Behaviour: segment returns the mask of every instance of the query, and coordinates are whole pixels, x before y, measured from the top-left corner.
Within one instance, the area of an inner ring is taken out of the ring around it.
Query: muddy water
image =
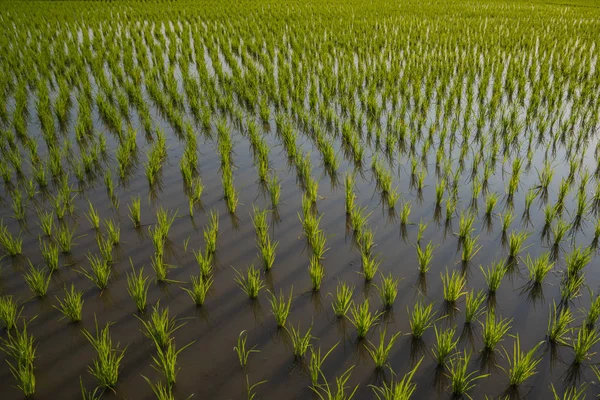
[[[258,182],[246,136],[234,129],[234,182],[240,193],[240,205],[234,218],[229,214],[223,201],[215,133],[200,132],[200,173],[205,188],[200,209],[190,218],[179,169],[182,146],[167,123],[161,122],[168,136],[169,156],[162,175],[162,190],[149,194],[143,167],[146,144],[141,133],[138,137],[140,163],[126,185],[118,186],[119,209],[112,207],[101,179],[77,193],[75,215],[67,221],[77,228],[76,246],[68,256],[61,255],[61,270],[53,276],[48,296],[42,300],[32,298],[21,274],[29,267],[24,257],[2,259],[1,293],[14,295],[23,301],[25,317],[37,316],[28,329],[37,340],[36,377],[36,399],[80,398],[79,379],[89,388],[96,382],[86,370],[96,353],[80,332],[112,321],[112,339],[127,349],[116,393],[106,392],[105,398],[140,399],[154,396],[141,375],[156,381],[162,377],[151,366],[154,347],[141,332],[134,304],[127,294],[126,277],[131,262],[151,277],[150,258],[154,251],[146,229],[154,223],[157,206],[178,211],[166,248],[167,262],[177,267],[169,271],[169,278],[183,283],[152,284],[147,298],[151,306],[159,301],[185,324],[175,334],[178,347],[193,342],[179,357],[180,369],[175,390],[176,398],[233,399],[245,398],[246,373],[251,383],[268,380],[256,389],[262,399],[304,399],[313,397],[305,363],[294,359],[288,334],[275,326],[265,291],[252,303],[234,282],[234,268],[243,270],[258,259],[251,219],[252,204],[269,208],[270,200]],[[263,131],[271,148],[270,161],[281,179],[282,195],[280,207],[270,215],[272,236],[279,242],[275,267],[264,279],[271,290],[295,293],[289,321],[303,331],[312,326],[313,346],[320,346],[323,352],[340,343],[324,364],[323,373],[331,380],[354,365],[349,385],[360,385],[355,398],[372,398],[372,386],[390,379],[390,372],[376,373],[363,342],[357,342],[355,330],[350,321],[335,319],[330,305],[338,280],[355,286],[355,302],[370,298],[373,311],[381,305],[374,284],[366,285],[360,272],[360,256],[348,231],[344,202],[343,175],[354,167],[344,158],[338,171],[339,185],[334,185],[322,169],[316,146],[301,132],[298,142],[303,151],[312,153],[313,177],[320,179],[318,209],[323,215],[320,226],[327,233],[326,274],[320,293],[312,293],[307,267],[309,258],[298,215],[301,205],[301,189],[272,123]],[[429,172],[421,197],[409,186],[410,161],[403,155],[388,165],[402,194],[401,201],[412,201],[411,222],[429,222],[422,241],[437,243],[431,270],[424,279],[418,274],[415,244],[418,225],[408,225],[404,235],[399,222],[383,206],[369,167],[357,175],[357,202],[372,211],[369,221],[382,262],[380,271],[402,278],[395,307],[383,317],[389,335],[400,330],[403,334],[394,347],[389,365],[400,377],[422,358],[415,380],[418,388],[414,398],[447,398],[449,382],[430,356],[435,340],[433,329],[429,329],[418,343],[411,339],[407,310],[419,299],[434,303],[439,315],[443,314],[441,271],[466,268],[469,290],[486,288],[479,265],[485,266],[508,255],[502,241],[501,222],[496,215],[489,228],[483,221],[484,196],[480,196],[476,230],[482,249],[466,267],[459,264],[458,240],[452,233],[458,229],[458,217],[454,217],[450,227],[434,221],[435,159],[428,160]],[[559,273],[550,274],[543,287],[543,297],[533,302],[523,289],[528,280],[523,262],[515,273],[506,276],[495,297],[497,314],[513,318],[511,333],[520,335],[522,348],[528,349],[545,338],[549,304],[560,299]],[[95,234],[84,217],[89,198],[104,219],[110,218],[121,225],[121,243],[115,250],[114,274],[108,288],[101,292],[77,270],[88,265],[86,254],[97,250]],[[438,322],[438,326],[456,326],[461,337],[460,348],[473,352],[472,366],[492,373],[470,392],[475,399],[502,394],[507,389],[506,362],[499,353],[494,363],[480,359],[481,341],[479,324],[474,324],[472,332],[464,328],[464,299],[458,303],[459,313]],[[220,235],[217,248],[215,281],[204,307],[197,308],[180,287],[199,271],[192,252],[203,247],[202,231],[209,210],[216,210],[220,218]],[[571,371],[572,352],[564,347],[554,351],[544,346],[544,356],[537,373],[520,391],[532,399],[548,399],[550,382],[563,382]],[[534,167],[524,172],[513,213],[516,217],[510,229],[531,232],[525,252],[535,257],[547,250],[540,238],[544,204],[534,201],[529,224],[520,218],[527,189],[535,185],[537,177]],[[39,251],[35,204],[48,204],[40,193],[28,206],[28,220],[22,225],[11,218],[10,202],[3,202],[0,214],[12,233],[22,231],[24,254],[34,264],[43,264]],[[55,295],[62,298],[62,288],[72,283],[85,294],[83,322],[69,325],[55,308]],[[248,331],[248,344],[261,351],[252,355],[246,372],[240,369],[233,347],[241,330]],[[6,363],[0,363],[0,399],[21,399]],[[594,225],[589,221],[573,240],[565,240],[556,271],[564,266],[564,255],[574,244],[588,245]],[[142,228],[136,230],[128,219],[127,205],[132,195],[142,195]],[[509,174],[497,168],[489,189],[503,195]],[[469,207],[471,183],[465,173],[461,180],[459,210]],[[586,269],[586,280],[591,291],[600,285],[596,258]],[[548,202],[554,202],[561,175],[569,172],[558,167]],[[586,292],[573,306],[584,307],[590,302]],[[511,352],[513,339],[507,336],[502,344]],[[368,337],[378,344],[378,327]],[[589,369],[578,379],[585,381],[592,378]],[[3,185],[0,194],[5,201],[9,196]],[[591,150],[585,158],[593,169]],[[542,154],[536,154],[534,165],[541,160]],[[115,144],[109,140],[109,155]],[[364,165],[371,166],[367,156]]]

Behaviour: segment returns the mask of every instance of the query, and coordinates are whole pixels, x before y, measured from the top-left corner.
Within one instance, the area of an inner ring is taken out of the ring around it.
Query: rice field
[[[0,399],[76,399],[426,399],[587,399],[600,396],[600,274],[597,270],[600,235],[600,6],[594,0],[372,1],[254,0],[209,2],[99,2],[57,1],[3,2],[0,11],[0,355]]]

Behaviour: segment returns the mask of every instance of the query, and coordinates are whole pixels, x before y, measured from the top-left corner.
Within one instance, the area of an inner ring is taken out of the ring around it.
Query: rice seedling
[[[58,245],[62,253],[70,253],[73,245],[74,245],[75,233],[76,227],[73,227],[73,229],[68,229],[70,228],[66,225],[59,225],[54,238]]]
[[[149,385],[152,391],[158,400],[175,400],[175,396],[172,392],[172,386],[159,381],[155,384],[150,381],[147,377],[142,375],[142,376],[146,381]]]
[[[93,229],[99,229],[100,225],[100,217],[98,213],[91,203],[92,202],[88,200],[88,212],[86,215],[86,217],[92,226]]]
[[[481,374],[477,371],[468,372],[468,367],[470,360],[471,354],[467,353],[465,349],[463,354],[450,359],[448,366],[449,373],[447,375],[451,381],[451,386],[452,394],[457,397],[466,397],[472,400],[472,398],[468,393],[468,391],[474,388],[477,380],[485,378],[489,376],[489,374]]]
[[[554,267],[554,263],[550,261],[550,253],[545,253],[541,255],[541,256],[534,260],[528,255],[525,261],[529,274],[529,278],[530,282],[537,284],[542,284],[544,280],[547,275]]]
[[[57,246],[53,243],[40,240],[40,249],[42,257],[43,258],[50,273],[51,274],[57,271],[59,267],[59,250]]]
[[[536,374],[536,368],[543,358],[535,358],[537,351],[544,342],[540,342],[527,352],[521,350],[519,335],[516,335],[513,347],[512,359],[505,348],[504,351],[508,364],[508,368],[503,370],[509,375],[509,383],[511,387],[516,387],[522,384],[526,380]]]
[[[54,217],[52,213],[51,212],[43,211],[39,211],[38,213],[39,221],[39,225],[42,231],[45,236],[49,237],[51,236],[53,231]]]
[[[241,367],[244,368],[247,366],[249,357],[252,353],[257,353],[261,351],[256,349],[256,345],[249,349],[248,350],[246,346],[247,338],[247,334],[245,330],[240,332],[237,341],[237,346],[234,347],[234,351],[237,353],[239,362]]]
[[[524,232],[515,233],[514,231],[509,234],[509,259],[515,259],[518,255],[524,248],[523,246],[526,240],[531,234]]]
[[[508,269],[508,268],[505,262],[501,260],[501,261],[496,262],[490,267],[488,267],[487,272],[481,265],[480,268],[484,276],[485,281],[488,287],[489,293],[494,294],[498,289]]]
[[[11,331],[16,327],[17,321],[22,312],[23,307],[19,305],[17,301],[14,300],[13,296],[5,295],[0,296],[0,320],[4,326],[7,331]]]
[[[369,308],[369,299],[365,299],[362,304],[358,305],[354,305],[350,310],[352,317],[350,321],[355,327],[357,331],[357,336],[359,340],[365,337],[370,329],[377,324],[379,317],[383,314],[381,312],[372,313]]]
[[[147,276],[146,278],[143,273],[144,269],[143,267],[136,271],[130,258],[131,269],[131,273],[127,273],[127,290],[129,295],[132,299],[136,305],[137,310],[140,312],[144,312],[146,308],[147,300],[147,294],[149,287],[150,283]]]
[[[317,385],[321,376],[321,368],[324,362],[327,358],[332,352],[339,344],[338,342],[332,346],[330,350],[323,356],[321,354],[321,349],[319,346],[315,351],[315,346],[310,346],[311,356],[308,367],[311,378],[311,382],[313,387]]]
[[[436,339],[436,343],[435,348],[432,349],[433,355],[439,366],[445,365],[446,361],[452,354],[455,350],[459,340],[458,338],[454,339],[456,332],[456,328],[448,328],[442,331],[438,331],[437,326],[434,326],[435,333]]]
[[[486,297],[484,292],[485,291],[481,290],[476,293],[472,290],[467,292],[465,296],[465,323],[469,324],[476,320],[483,312],[483,308],[482,306],[484,302]]]
[[[200,251],[194,251],[194,255],[199,266],[200,274],[205,278],[211,277],[213,274],[213,258],[211,254],[207,252],[203,253]]]
[[[475,220],[475,215],[469,214],[471,215],[466,215],[461,213],[459,221],[459,230],[457,234],[460,241],[464,241],[468,237],[470,237],[471,233],[474,229],[473,227]]]
[[[275,252],[277,247],[279,243],[276,241],[272,241],[267,234],[263,242],[258,241],[257,245],[258,245],[262,263],[265,271],[269,271],[273,267],[275,260]]]
[[[128,205],[129,212],[129,216],[133,223],[136,228],[140,227],[141,225],[141,201],[140,196],[136,196],[132,198],[132,201],[130,205]]]
[[[401,380],[397,381],[393,380],[389,383],[383,382],[383,386],[380,387],[369,384],[378,400],[410,400],[416,390],[416,385],[412,380],[423,359],[421,358],[412,370],[405,374]]]
[[[361,272],[365,279],[365,281],[371,281],[374,277],[378,270],[381,263],[381,261],[372,256],[363,253],[361,254],[362,266],[362,272]]]
[[[13,257],[21,254],[23,241],[21,237],[16,237],[11,234],[1,220],[0,221],[0,245],[9,256]]]
[[[260,290],[265,287],[264,283],[261,277],[260,271],[253,266],[255,265],[251,265],[246,271],[246,275],[234,268],[236,275],[235,280],[239,287],[247,294],[250,299],[254,299],[258,297]]]
[[[312,286],[312,290],[316,292],[316,291],[320,290],[321,284],[323,279],[325,275],[325,271],[321,261],[317,256],[313,255],[310,259],[308,268]]]
[[[281,193],[281,185],[278,178],[276,174],[272,174],[268,181],[268,185],[270,196],[272,206],[275,208],[279,205]]]
[[[145,320],[136,315],[136,316],[142,325],[144,335],[153,341],[158,346],[164,348],[168,343],[172,337],[173,333],[185,324],[180,324],[176,317],[170,317],[169,312],[169,308],[167,307],[161,309],[159,301],[152,309],[149,320]]]
[[[22,330],[16,329],[9,331],[6,338],[0,338],[0,348],[8,357],[12,358],[12,362],[6,359],[10,371],[16,381],[16,387],[23,392],[24,396],[28,398],[34,395],[36,386],[34,362],[36,355],[37,346],[32,335],[28,334],[27,329],[28,322],[24,322]]]
[[[585,400],[587,394],[587,390],[588,384],[583,384],[582,386],[578,387],[571,386],[565,389],[562,397],[558,394],[552,382],[550,387],[553,395],[553,400]],[[592,366],[595,372],[594,366]]]
[[[286,326],[286,330],[292,342],[294,356],[298,359],[304,358],[305,355],[309,348],[313,347],[310,342],[313,338],[312,333],[312,325],[303,336],[300,332],[300,325],[297,329],[291,324],[289,330]]]
[[[374,345],[370,340],[365,346],[375,364],[375,368],[379,370],[383,368],[388,365],[388,361],[389,355],[394,344],[401,333],[402,332],[398,332],[392,336],[386,346],[385,341],[387,329],[382,330],[384,331],[380,331],[380,338],[379,345]]]
[[[417,254],[417,258],[419,266],[419,270],[422,275],[428,272],[430,268],[430,264],[433,258],[433,252],[437,246],[429,242],[423,250],[420,245],[416,245]]]
[[[109,280],[112,272],[111,267],[106,260],[90,253],[88,253],[87,257],[90,264],[90,272],[82,268],[80,272],[94,283],[100,290],[104,290],[108,285]]]
[[[336,381],[334,389],[328,382],[321,371],[321,374],[325,383],[315,386],[311,386],[310,389],[322,400],[351,400],[357,392],[359,385],[357,385],[353,388],[346,385],[351,375],[354,366],[352,366],[339,376],[335,378]]]
[[[567,279],[573,279],[578,277],[586,266],[591,262],[593,255],[593,250],[589,247],[584,250],[581,249],[581,246],[579,246],[575,248],[574,247],[573,251],[565,256],[565,260],[567,272]]]
[[[433,311],[433,302],[426,306],[420,301],[417,301],[414,306],[412,312],[409,312],[410,320],[410,324],[412,335],[415,339],[420,339],[427,329],[433,326],[437,312],[438,311]]]
[[[67,318],[73,323],[78,322],[82,319],[83,299],[83,292],[79,291],[76,291],[74,286],[72,283],[70,290],[67,290],[66,285],[64,289],[65,293],[64,299],[62,300],[56,296],[55,297],[59,305],[54,307],[64,315],[60,319]]]
[[[479,251],[483,247],[477,244],[477,239],[478,241],[479,236],[473,237],[470,235],[464,238],[462,243],[462,247],[461,258],[462,262],[465,263],[469,262]]]
[[[586,312],[584,309],[585,318],[584,325],[589,329],[593,329],[596,323],[600,317],[600,296],[595,296],[591,302]]]
[[[40,298],[45,297],[50,283],[51,275],[44,269],[37,268],[33,266],[30,261],[30,267],[27,273],[23,275],[23,277],[29,288],[32,293],[36,296]]]
[[[578,330],[577,336],[572,339],[571,345],[573,349],[574,353],[574,364],[580,364],[590,359],[597,353],[590,351],[596,343],[600,342],[600,334],[595,330],[589,330],[583,327]]]
[[[107,237],[110,242],[114,246],[118,245],[120,241],[120,227],[114,224],[112,220],[106,220],[105,222],[105,226],[107,233]]]
[[[111,323],[107,323],[104,328],[99,329],[96,319],[95,324],[96,328],[95,335],[85,329],[81,330],[83,334],[93,346],[97,353],[97,357],[89,368],[90,373],[95,377],[101,387],[112,389],[117,384],[122,361],[124,357],[126,349],[119,350],[119,342],[114,348],[110,332]]]
[[[571,301],[576,298],[580,295],[581,289],[585,283],[585,279],[583,275],[564,279],[563,278],[560,290],[561,292],[561,302],[566,305]]]
[[[482,329],[482,337],[485,350],[493,352],[499,342],[503,341],[504,336],[510,331],[512,319],[506,318],[496,318],[495,310],[491,308],[487,310],[485,322],[486,323],[480,322]]]
[[[567,345],[567,339],[572,330],[573,329],[569,326],[576,320],[571,310],[566,307],[558,307],[554,301],[550,307],[547,331],[547,336],[549,341],[563,345]]]
[[[156,356],[152,356],[153,363],[152,367],[163,375],[167,381],[167,385],[172,387],[176,382],[176,376],[179,370],[177,366],[177,358],[180,353],[195,342],[191,342],[177,350],[172,337],[168,342],[166,346],[161,346],[156,342]]]
[[[202,275],[197,276],[195,275],[190,276],[191,289],[185,288],[181,288],[188,293],[196,305],[200,306],[204,304],[207,294],[211,287],[214,281],[213,276],[205,277]]]
[[[394,279],[391,273],[386,276],[381,275],[381,286],[376,286],[378,292],[383,305],[387,309],[392,308],[394,303],[397,296],[400,279],[398,278]]]
[[[338,282],[336,289],[336,295],[332,303],[332,307],[335,314],[338,318],[346,316],[349,310],[353,303],[352,299],[354,291],[354,286],[350,286],[343,282]]]
[[[440,273],[441,277],[443,286],[443,295],[446,302],[453,304],[457,302],[466,292],[464,290],[466,286],[466,279],[464,275],[456,271],[452,271],[451,276],[446,269],[445,275],[441,274]]]
[[[400,213],[400,222],[402,226],[406,226],[410,223],[409,219],[412,207],[411,203],[407,201],[408,202],[404,202],[403,206]]]
[[[281,289],[278,297],[274,293],[270,293],[271,297],[270,296],[269,301],[271,308],[271,312],[274,317],[278,327],[284,327],[290,312],[293,295],[293,285],[290,290],[290,294],[287,300],[286,300],[282,290]]]

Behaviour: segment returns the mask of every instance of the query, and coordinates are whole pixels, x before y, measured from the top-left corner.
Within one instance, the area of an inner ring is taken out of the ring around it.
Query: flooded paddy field
[[[0,399],[111,399],[420,399],[473,398],[581,399],[597,397],[600,359],[598,243],[600,239],[600,69],[598,65],[600,10],[594,2],[582,0],[561,3],[494,1],[472,2],[283,2],[263,0],[228,4],[217,2],[10,2],[0,9],[0,155]]]

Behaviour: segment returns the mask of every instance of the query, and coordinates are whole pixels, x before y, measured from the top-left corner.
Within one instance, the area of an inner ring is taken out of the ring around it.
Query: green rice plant
[[[497,193],[493,192],[486,196],[486,200],[485,211],[487,217],[491,216],[496,205],[498,201],[498,197]]]
[[[345,183],[345,203],[346,215],[350,215],[352,211],[355,207],[356,196],[354,192],[355,180],[355,174],[346,173],[344,181]]]
[[[42,231],[45,236],[49,237],[52,235],[53,229],[54,217],[52,213],[47,211],[39,211],[38,213],[39,221],[39,225]]]
[[[113,246],[115,246],[119,244],[120,240],[120,227],[114,223],[113,222],[112,220],[106,220],[105,222],[105,226],[107,233],[107,237],[110,241]]]
[[[512,319],[504,318],[501,317],[497,319],[493,308],[491,308],[487,311],[485,323],[479,322],[482,326],[482,336],[484,347],[487,351],[492,351],[496,348],[497,344],[501,342],[510,329],[511,325]]]
[[[325,271],[321,261],[316,255],[312,255],[309,262],[309,273],[311,281],[312,286],[312,290],[316,292],[316,291],[320,290],[321,284],[323,279],[325,275]]]
[[[567,339],[572,330],[570,326],[575,320],[573,313],[568,307],[560,307],[559,309],[554,301],[550,308],[547,331],[547,336],[549,341],[563,345],[567,345]]]
[[[202,275],[191,275],[190,280],[192,289],[181,288],[188,293],[196,305],[200,306],[204,304],[207,294],[213,284],[214,280],[212,276],[206,277]]]
[[[206,250],[207,254],[213,254],[216,252],[216,248],[218,236],[219,224],[218,213],[211,211],[210,214],[210,221],[203,231],[204,238]]]
[[[310,389],[317,395],[320,400],[350,400],[354,397],[359,386],[357,385],[353,388],[346,385],[351,375],[354,366],[352,366],[339,376],[335,378],[336,381],[334,389],[328,382],[322,371],[321,372],[321,376],[323,377],[324,383],[316,386],[311,386]],[[348,389],[352,390],[348,393]]]
[[[410,223],[409,219],[411,211],[412,205],[409,201],[405,201],[403,205],[402,209],[400,213],[400,222],[402,226],[406,226]]]
[[[24,393],[25,397],[29,397],[34,396],[36,380],[35,382],[34,365],[35,355],[37,347],[33,336],[27,333],[27,326],[28,322],[24,322],[22,330],[17,329],[9,331],[6,338],[0,338],[0,349],[9,357],[13,359],[12,362],[6,359],[10,371],[17,382],[16,387]]]
[[[330,350],[323,356],[321,354],[321,349],[319,346],[315,351],[315,346],[310,346],[311,356],[308,367],[311,378],[311,382],[313,387],[317,386],[321,375],[321,368],[324,362],[327,358],[332,352],[339,344],[338,342],[332,346]]]
[[[58,306],[53,306],[64,315],[60,319],[67,318],[73,323],[78,322],[82,319],[83,299],[83,292],[75,290],[74,284],[71,284],[70,290],[67,290],[66,285],[64,289],[65,293],[64,299],[62,300],[56,296],[55,297],[58,303]]]
[[[578,277],[586,266],[590,263],[593,257],[593,249],[589,248],[589,247],[584,250],[581,249],[581,246],[579,246],[575,248],[574,247],[573,251],[565,256],[565,260],[567,271],[567,275],[568,279],[572,279]]]
[[[485,281],[488,287],[488,290],[490,294],[496,293],[508,269],[508,267],[504,261],[500,260],[501,261],[494,262],[492,266],[488,267],[487,272],[481,265],[480,268],[484,276]]]
[[[14,216],[14,218],[20,221],[24,220],[26,215],[25,208],[22,197],[21,193],[19,190],[15,190],[12,195],[12,201],[11,206],[13,210]]]
[[[457,234],[460,241],[462,241],[469,237],[474,230],[473,226],[475,219],[475,215],[471,214],[467,215],[461,213],[459,221],[459,230]]]
[[[272,206],[275,208],[279,205],[281,192],[281,185],[278,178],[276,174],[272,174],[268,181],[268,187]]]
[[[579,296],[582,288],[585,283],[585,279],[583,275],[574,277],[563,279],[561,285],[561,301],[566,305],[570,301]]]
[[[433,245],[430,241],[423,250],[420,245],[416,245],[417,254],[417,258],[419,266],[419,270],[422,275],[428,272],[430,268],[430,264],[432,260],[433,256],[433,252],[437,245]]]
[[[544,253],[534,261],[528,254],[526,260],[525,258],[525,263],[529,272],[529,280],[536,284],[541,284],[544,280],[547,275],[554,267],[554,263],[550,261],[550,253]]]
[[[236,351],[241,367],[245,368],[247,365],[249,357],[252,353],[257,353],[261,351],[256,349],[256,345],[249,349],[246,348],[247,334],[245,330],[240,332],[237,341],[237,346],[234,347],[234,351]]]
[[[113,246],[110,239],[101,234],[97,234],[96,237],[97,245],[101,256],[107,264],[111,264],[113,260]]]
[[[146,381],[149,385],[157,400],[175,400],[175,396],[173,394],[171,385],[165,384],[159,381],[155,384],[150,381],[146,376],[142,375],[142,376]]]
[[[30,267],[28,272],[23,275],[24,279],[32,293],[37,297],[41,298],[45,297],[50,283],[51,274],[46,271],[46,269],[40,269],[35,267],[30,263]]]
[[[552,382],[550,387],[553,394],[553,400],[585,400],[587,395],[587,389],[588,383],[584,384],[579,387],[571,386],[565,389],[562,397],[558,394]],[[596,366],[591,366],[596,374]],[[600,376],[597,373],[596,376]]]
[[[290,312],[293,295],[293,285],[290,290],[290,294],[287,300],[286,300],[282,290],[281,289],[278,297],[274,293],[270,293],[271,297],[270,296],[269,301],[271,308],[271,312],[274,317],[278,327],[284,327]]]
[[[264,283],[261,277],[260,271],[253,266],[255,265],[251,265],[246,271],[246,275],[234,268],[236,275],[235,280],[239,287],[247,294],[250,299],[254,299],[258,297],[260,290],[265,287]]]
[[[347,285],[345,282],[338,282],[336,289],[336,295],[332,303],[332,308],[337,318],[346,316],[349,310],[353,303],[352,299],[355,287]]]
[[[86,215],[86,217],[92,226],[93,229],[99,229],[100,223],[100,217],[98,213],[91,203],[92,202],[88,200],[88,212]]]
[[[261,257],[261,260],[265,271],[269,271],[273,267],[275,260],[275,256],[276,256],[275,252],[279,242],[271,240],[269,236],[267,235],[263,242],[257,242]]]
[[[465,323],[469,324],[476,320],[483,312],[483,308],[482,306],[484,302],[486,297],[484,292],[485,291],[481,290],[476,293],[472,290],[467,292],[465,298]]]
[[[248,375],[246,375],[246,379],[247,399],[250,400],[254,400],[256,397],[256,393],[254,390],[259,386],[267,382],[266,380],[260,381],[255,383],[251,385],[250,384]]]
[[[76,227],[71,230],[69,229],[68,225],[64,224],[59,224],[55,237],[55,241],[56,241],[62,253],[70,253],[71,249],[74,244],[74,238]]]
[[[440,273],[443,285],[443,294],[445,301],[452,304],[456,303],[457,300],[466,293],[464,290],[466,286],[466,279],[464,275],[454,270],[451,275],[449,274],[447,268],[445,275],[441,274]]]
[[[194,255],[199,266],[200,274],[205,278],[211,277],[213,274],[213,258],[211,254],[206,251],[203,255],[202,251],[194,251]]]
[[[514,219],[514,215],[509,211],[506,212],[500,215],[500,218],[502,222],[502,233],[507,232],[512,223]]]
[[[351,210],[350,217],[350,223],[354,232],[360,236],[364,228],[367,224],[371,213],[366,213],[367,207],[360,207],[358,206]]]
[[[129,216],[133,223],[136,228],[140,227],[141,225],[141,200],[139,195],[131,198],[132,201],[130,205],[128,205],[129,212]]]
[[[420,245],[420,243],[423,237],[424,232],[428,225],[429,224],[424,224],[421,220],[419,223],[417,237],[416,239],[417,245]]]
[[[391,273],[385,277],[382,273],[381,277],[382,281],[380,286],[376,286],[378,292],[383,305],[387,309],[392,308],[394,303],[397,296],[400,279],[394,279]]]
[[[538,364],[541,362],[542,358],[536,358],[535,355],[537,351],[544,342],[540,342],[527,352],[521,351],[519,335],[517,333],[513,347],[513,354],[511,358],[505,348],[504,351],[508,364],[508,369],[503,368],[509,377],[509,383],[511,387],[516,387],[522,384],[527,379],[536,374],[535,370]]]
[[[379,387],[377,386],[369,385],[372,389],[378,400],[410,400],[416,389],[416,385],[412,380],[423,359],[421,358],[412,370],[405,374],[402,379],[398,381],[392,380],[389,385],[385,382],[383,382],[383,386]]]
[[[90,267],[91,273],[82,268],[80,272],[94,283],[100,290],[104,290],[108,285],[109,280],[111,275],[111,267],[106,261],[106,260],[90,253],[88,253],[87,257],[90,263]]]
[[[372,256],[363,253],[361,254],[362,266],[362,272],[361,272],[365,279],[365,281],[371,281],[374,277],[378,270],[381,263],[381,261]]]
[[[11,331],[16,327],[17,321],[22,312],[23,308],[22,306],[19,306],[18,302],[13,299],[13,296],[8,295],[0,296],[0,320],[4,326],[7,331]]]
[[[449,373],[446,374],[451,381],[451,389],[453,395],[459,398],[466,397],[471,400],[473,399],[467,392],[475,387],[475,382],[480,379],[486,378],[490,374],[480,374],[476,371],[468,372],[468,363],[469,365],[471,355],[465,350],[463,354],[450,359],[448,366]]]
[[[458,343],[459,339],[454,339],[456,332],[456,328],[448,328],[442,331],[438,331],[437,326],[434,326],[435,333],[436,339],[436,346],[432,350],[434,357],[437,362],[438,366],[443,366],[446,362],[447,358],[454,352]]]
[[[463,239],[462,246],[461,259],[463,263],[467,263],[469,261],[478,253],[482,246],[477,244],[477,239],[478,241],[479,236],[473,237],[470,235]]]
[[[170,213],[161,206],[157,211],[157,222],[155,228],[158,233],[163,240],[167,240],[169,232],[172,225],[177,216],[177,211]]]
[[[157,283],[158,282],[174,282],[168,278],[168,273],[169,269],[175,268],[171,265],[164,262],[163,254],[156,253],[151,259],[151,266],[155,273]]]
[[[600,334],[595,330],[590,330],[584,327],[583,327],[578,330],[577,336],[572,339],[571,345],[573,349],[574,353],[574,364],[578,365],[582,363],[587,360],[590,360],[596,353],[591,351],[592,347],[597,343],[600,342]]]
[[[380,332],[380,338],[379,345],[374,345],[370,340],[365,346],[375,364],[375,368],[379,370],[383,369],[384,367],[388,365],[388,361],[389,355],[394,344],[401,333],[402,332],[398,332],[391,337],[386,346],[385,341],[387,328]]]
[[[303,336],[300,332],[300,325],[297,329],[291,324],[289,330],[286,326],[286,330],[291,338],[294,355],[297,359],[302,359],[305,355],[308,350],[312,346],[310,342],[313,338],[312,333],[312,325]]]
[[[256,233],[257,241],[259,245],[265,243],[268,237],[268,227],[267,210],[265,209],[261,210],[253,204],[253,216],[250,216]]]
[[[176,317],[170,317],[168,307],[161,309],[159,301],[152,309],[149,320],[147,321],[136,315],[136,316],[142,325],[144,335],[153,341],[158,346],[164,348],[168,343],[172,337],[173,333],[184,325],[179,323]]]
[[[515,233],[514,231],[509,234],[509,258],[513,259],[517,257],[518,255],[524,248],[523,246],[526,240],[530,235],[530,233],[524,232]]]
[[[584,309],[585,318],[584,325],[589,329],[593,329],[597,321],[600,316],[600,296],[596,296],[591,302],[586,312]]]
[[[352,317],[350,320],[355,327],[357,331],[357,336],[359,340],[365,337],[370,329],[377,324],[379,318],[383,313],[381,312],[371,313],[369,306],[369,300],[367,297],[361,305],[354,305],[350,310]]]
[[[556,226],[551,226],[554,243],[553,242],[554,249],[558,249],[561,243],[568,233],[571,225],[562,219],[558,219]]]
[[[140,312],[144,312],[146,308],[147,300],[147,294],[149,287],[150,283],[147,276],[146,278],[143,273],[144,269],[143,267],[136,271],[130,258],[131,269],[131,273],[127,273],[127,290],[129,295],[133,300],[136,305],[137,310]]]
[[[164,376],[168,385],[172,387],[176,382],[176,376],[179,370],[177,366],[177,358],[180,353],[194,343],[194,340],[178,350],[177,350],[172,337],[168,342],[166,346],[161,346],[156,342],[156,356],[152,356],[153,363],[152,367]]]
[[[119,350],[119,342],[113,349],[113,343],[110,334],[110,329],[111,323],[107,323],[105,327],[100,330],[96,319],[96,333],[94,335],[85,329],[81,330],[83,334],[93,346],[97,353],[97,357],[89,368],[90,372],[97,380],[100,387],[112,389],[116,385],[119,377],[119,372],[121,368],[121,363],[124,357],[126,349]]]
[[[40,249],[42,257],[43,258],[50,273],[51,274],[57,271],[59,267],[59,249],[54,243],[40,240]]]
[[[410,324],[412,335],[415,339],[420,339],[424,333],[428,328],[432,327],[435,321],[435,317],[438,311],[433,312],[433,302],[426,306],[421,303],[423,302],[417,301],[414,306],[412,312],[409,312],[410,316]]]
[[[11,234],[8,230],[8,228],[4,225],[2,220],[0,220],[0,247],[2,247],[6,253],[12,257],[22,254],[22,245],[23,241],[21,237],[16,237]]]

